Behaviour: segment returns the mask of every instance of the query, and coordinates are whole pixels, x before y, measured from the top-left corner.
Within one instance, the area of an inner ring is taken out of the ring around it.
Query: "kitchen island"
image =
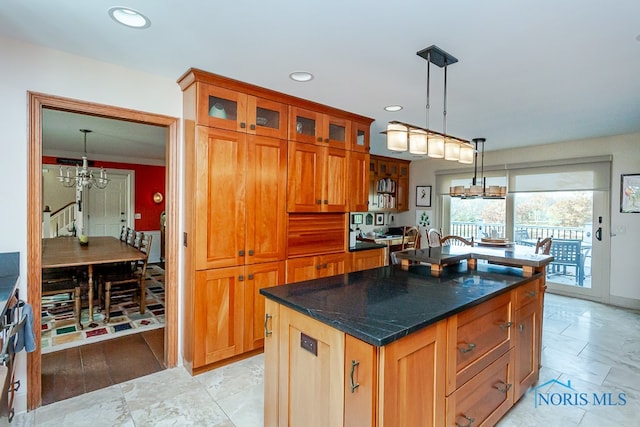
[[[524,274],[523,269],[480,262],[470,256],[465,260],[439,269],[436,277],[430,265],[389,266],[260,290],[266,298],[265,337],[265,426],[288,425],[329,426],[390,426],[493,425],[538,378],[542,305],[545,286],[544,267],[553,257],[544,256],[535,260],[530,273]],[[503,255],[505,263],[513,261]]]

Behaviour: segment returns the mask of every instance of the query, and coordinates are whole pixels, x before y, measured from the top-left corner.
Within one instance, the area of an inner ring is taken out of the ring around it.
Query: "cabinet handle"
[[[249,274],[248,276],[248,280],[252,280],[254,279],[254,275],[253,274]]]
[[[327,263],[325,263],[322,265],[323,266],[321,267],[326,269],[327,267]]]
[[[240,250],[239,252],[239,256],[245,256],[245,252],[244,250]]]
[[[255,124],[251,124],[250,127],[251,130],[255,130],[256,129],[256,125]]]
[[[326,198],[324,201],[325,206],[327,203],[328,205],[328,201]]]
[[[240,128],[244,129],[245,127],[246,129],[246,124],[245,122],[241,122],[240,124]]]
[[[316,267],[317,270],[320,270],[322,267],[321,263],[320,265],[319,263]]]
[[[500,324],[500,328],[504,330],[505,330],[512,326],[513,324],[513,322],[511,321],[510,321]]]
[[[526,296],[532,298],[536,296],[537,294],[537,292],[535,291],[530,291],[526,293]]]
[[[268,314],[265,314],[264,331],[265,329],[265,337],[270,337],[272,334],[272,330],[271,332],[268,328],[268,323],[271,318],[272,320],[272,315]]]
[[[458,346],[459,351],[464,354],[473,351],[476,346],[476,344],[472,343],[468,343],[465,348],[465,346]]]
[[[471,427],[472,423],[476,420],[463,414],[461,417],[468,421],[467,422],[466,424],[460,424],[457,422],[456,421],[456,426],[459,427]]]
[[[322,137],[318,137],[317,140],[318,142],[322,142],[323,138],[322,140]]]
[[[254,254],[254,250],[250,249],[248,252],[249,256],[253,256]]]
[[[319,198],[316,202],[316,204],[320,205],[322,202]]]
[[[239,281],[244,281],[244,275],[240,275],[238,278]]]
[[[351,365],[350,376],[350,380],[351,392],[355,394],[355,390],[361,385],[357,382],[355,382],[354,378],[355,368],[359,365],[359,361],[353,360],[352,359]]]
[[[521,332],[524,331],[524,324],[519,324],[518,326],[518,330]]]
[[[503,383],[495,385],[494,384],[494,388],[495,388],[499,391],[506,394],[510,389],[512,386],[512,384],[508,383]]]
[[[330,139],[329,138],[325,138],[324,141],[325,143],[329,143]]]

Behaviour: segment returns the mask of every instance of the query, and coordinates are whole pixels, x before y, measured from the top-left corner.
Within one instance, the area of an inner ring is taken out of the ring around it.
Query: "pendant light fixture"
[[[387,139],[387,148],[392,151],[401,152],[409,151],[413,155],[426,155],[432,158],[442,158],[446,160],[469,164],[473,163],[473,146],[466,140],[448,135],[446,130],[447,102],[447,66],[459,62],[456,58],[434,45],[433,45],[416,53],[427,61],[426,115],[426,128],[420,127],[397,121],[390,121],[385,132]],[[443,120],[443,132],[438,132],[430,129],[429,117],[430,109],[430,67],[432,63],[444,69],[444,97]]]
[[[467,187],[463,186],[456,186],[450,187],[450,197],[471,198],[481,197],[486,198],[495,198],[502,199],[506,197],[506,186],[489,186],[487,189],[486,180],[484,176],[484,150],[485,138],[476,138],[472,140],[473,146],[469,145],[472,151],[472,162],[474,165],[474,174],[472,179],[471,186]],[[478,156],[480,153],[480,178],[478,178]],[[467,155],[465,146],[465,156]],[[461,153],[462,156],[462,148]]]

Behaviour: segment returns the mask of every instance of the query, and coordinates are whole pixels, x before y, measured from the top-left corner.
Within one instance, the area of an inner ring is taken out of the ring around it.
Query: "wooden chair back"
[[[473,236],[469,239],[464,238],[460,236],[454,235],[450,235],[440,238],[440,246],[451,245],[463,246],[465,245],[470,246],[474,246],[474,240]]]
[[[412,249],[419,249],[419,240],[420,236],[419,229],[414,226],[411,227],[405,227],[403,234],[403,241],[402,245],[401,250]]]
[[[552,244],[552,236],[543,239],[539,238],[538,239],[535,248],[535,253],[538,254],[542,254],[546,255],[550,254],[550,252]]]

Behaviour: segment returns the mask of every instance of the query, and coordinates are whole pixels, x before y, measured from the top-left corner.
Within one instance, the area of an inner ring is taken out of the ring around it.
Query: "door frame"
[[[27,242],[27,300],[33,307],[34,325],[41,325],[41,316],[42,216],[42,108],[49,108],[160,126],[167,127],[166,156],[166,210],[167,214],[165,260],[165,330],[164,351],[165,363],[168,368],[176,366],[178,353],[178,276],[179,222],[178,218],[179,200],[179,118],[88,102],[28,91],[28,105],[29,113],[28,132],[29,146],[27,175],[29,192],[27,202],[28,213]],[[27,354],[27,409],[32,410],[42,405],[41,391],[41,350],[38,344],[35,351]],[[34,332],[36,343],[41,341],[41,328],[35,327]]]

